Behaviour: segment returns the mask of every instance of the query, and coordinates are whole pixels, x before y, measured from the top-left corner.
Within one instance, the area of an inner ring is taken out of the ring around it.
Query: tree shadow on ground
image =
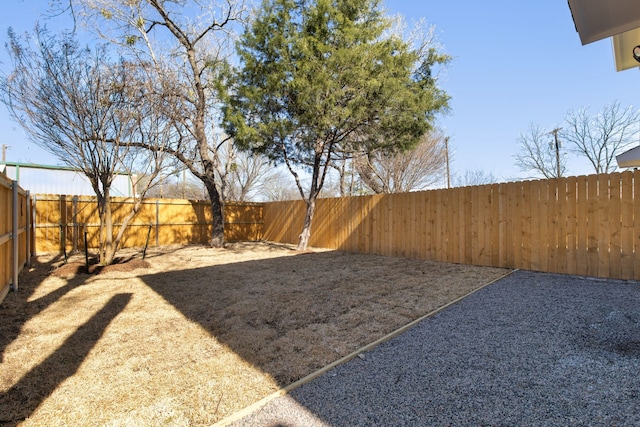
[[[0,340],[0,363],[3,359],[5,350],[18,336],[24,324],[77,287],[84,284],[88,276],[82,274],[78,274],[66,279],[66,283],[55,290],[35,299],[31,298],[45,279],[49,276],[49,272],[59,264],[62,255],[45,263],[41,263],[28,271],[24,270],[20,273],[21,278],[28,274],[35,275],[25,282],[18,281],[20,285],[18,291],[9,293],[4,301],[0,305]]]
[[[44,400],[65,380],[75,374],[80,366],[113,319],[125,308],[133,295],[124,293],[116,295],[88,321],[76,330],[59,348],[40,364],[29,372],[4,394],[0,400],[0,422],[4,425],[16,425],[31,415]]]
[[[131,298],[131,294],[120,294],[115,296],[97,313],[87,322],[78,328],[59,348],[40,364],[30,371],[0,397],[0,425],[15,425],[31,415],[36,408],[66,379],[73,375],[114,317],[124,309]],[[4,361],[6,348],[17,339],[25,324],[78,287],[84,285],[90,276],[84,273],[76,274],[64,278],[66,283],[54,290],[37,298],[33,298],[41,284],[61,262],[61,255],[47,262],[36,265],[31,269],[20,272],[22,277],[27,274],[35,275],[22,283],[17,292],[10,293],[0,306],[0,361]]]

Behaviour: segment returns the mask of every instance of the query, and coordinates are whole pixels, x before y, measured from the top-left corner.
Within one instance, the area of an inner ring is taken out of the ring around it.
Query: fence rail
[[[333,248],[354,252],[388,255],[456,263],[523,269],[613,278],[640,280],[640,172],[629,172],[477,186],[399,194],[323,199],[318,199],[312,229],[311,246]],[[302,201],[266,203],[264,207],[264,239],[295,244],[302,227],[305,205]]]
[[[31,207],[29,193],[18,186],[17,181],[9,180],[5,174],[0,171],[0,302],[3,301],[10,289],[18,290],[18,276],[23,267],[29,263],[32,245],[30,230]]]
[[[145,199],[139,211],[127,228],[122,241],[122,247],[143,247],[148,242],[150,246],[206,243],[210,237],[212,221],[210,203],[206,201],[175,199]],[[34,200],[36,214],[34,223],[35,244],[37,253],[70,251],[84,249],[84,236],[87,231],[87,247],[98,248],[99,218],[95,197],[55,195],[35,195]],[[262,236],[262,205],[247,203],[226,203],[225,208],[225,240],[230,241],[243,241],[260,240]],[[115,231],[119,226],[123,218],[130,210],[133,200],[129,198],[112,198],[112,212]]]

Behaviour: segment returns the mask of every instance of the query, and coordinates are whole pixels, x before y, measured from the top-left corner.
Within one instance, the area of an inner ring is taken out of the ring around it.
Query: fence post
[[[73,213],[72,222],[73,226],[72,239],[72,252],[75,253],[78,249],[79,230],[79,226],[77,221],[78,209],[78,196],[74,195],[72,199]]]
[[[26,213],[25,211],[26,217],[26,265],[30,267],[31,253],[31,202],[30,191],[26,191]]]
[[[33,247],[31,248],[33,255],[36,255],[37,241],[37,235],[36,231],[37,225],[37,216],[36,218],[37,210],[37,195],[34,195],[30,205],[31,210],[30,213],[30,217],[32,220],[32,224],[31,222],[33,235],[32,237],[33,239]]]
[[[18,218],[19,213],[18,209],[19,201],[19,191],[18,181],[14,180],[12,182],[12,283],[11,288],[15,293],[18,289],[19,255],[19,227]]]
[[[156,247],[160,246],[159,245],[159,200],[156,199],[156,240]]]

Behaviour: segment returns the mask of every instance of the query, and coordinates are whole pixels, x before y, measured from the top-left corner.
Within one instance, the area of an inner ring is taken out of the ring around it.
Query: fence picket
[[[633,225],[634,221],[633,212],[634,205],[633,200],[633,173],[629,171],[622,173],[621,182],[621,229],[620,233],[621,247],[621,279],[634,279],[634,234]]]
[[[566,265],[565,273],[576,271],[577,261],[577,212],[576,208],[577,192],[577,177],[568,177],[566,184]]]
[[[599,193],[598,186],[598,177],[594,175],[588,176],[587,185],[588,208],[587,211],[587,274],[591,276],[598,276],[598,268],[599,264],[598,257],[598,244],[597,240],[598,234],[598,211],[599,207],[598,200]]]
[[[609,220],[607,221],[609,229],[610,249],[608,255],[608,271],[605,275],[605,277],[613,276],[618,277],[622,277],[622,260],[621,237],[622,222],[621,217],[621,177],[620,173],[614,173],[609,176]]]

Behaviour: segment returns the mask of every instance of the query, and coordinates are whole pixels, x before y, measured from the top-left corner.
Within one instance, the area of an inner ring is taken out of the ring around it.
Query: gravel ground
[[[406,332],[284,396],[276,399],[232,425],[241,426],[453,426],[481,425],[486,426],[639,426],[640,420],[640,282],[600,280],[581,277],[517,271],[428,319]]]

